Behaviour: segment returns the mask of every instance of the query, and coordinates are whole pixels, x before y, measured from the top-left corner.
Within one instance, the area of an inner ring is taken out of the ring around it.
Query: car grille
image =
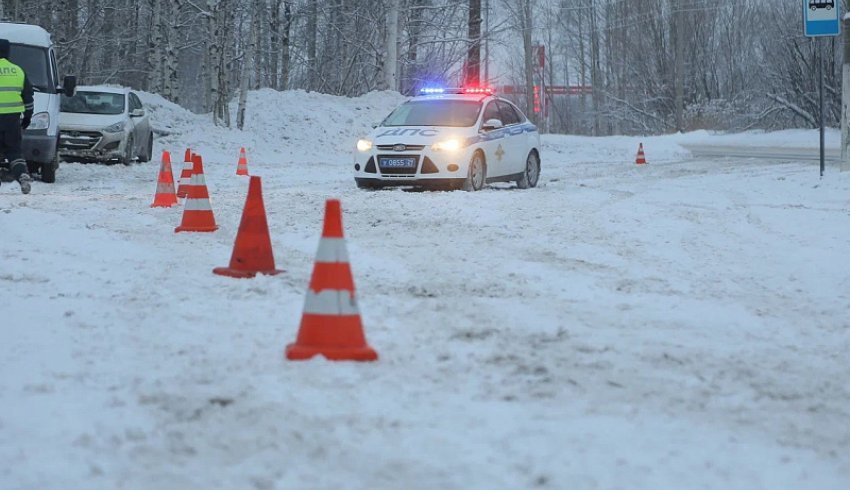
[[[60,131],[60,148],[71,150],[89,150],[95,148],[102,138],[101,132],[82,131]]]
[[[392,144],[387,145],[377,145],[377,149],[383,151],[400,151],[398,152],[407,151],[420,151],[424,149],[425,145],[414,145]],[[396,145],[405,147],[402,149],[396,150],[395,147]]]

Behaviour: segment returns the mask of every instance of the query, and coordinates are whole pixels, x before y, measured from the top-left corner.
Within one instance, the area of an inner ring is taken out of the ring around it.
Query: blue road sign
[[[840,0],[802,0],[803,8],[804,35],[808,37],[836,36],[840,33],[839,24],[839,8]]]

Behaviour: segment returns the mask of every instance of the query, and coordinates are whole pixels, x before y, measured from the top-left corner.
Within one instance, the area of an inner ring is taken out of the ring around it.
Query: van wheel
[[[39,170],[41,175],[42,182],[49,183],[54,183],[55,179],[56,171],[59,165],[59,156],[57,151],[54,156],[54,158],[51,162],[39,164],[35,162],[28,162],[28,170],[31,176],[35,173],[33,169]]]

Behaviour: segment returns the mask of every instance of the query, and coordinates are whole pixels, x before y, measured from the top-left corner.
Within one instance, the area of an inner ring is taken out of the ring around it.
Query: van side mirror
[[[486,131],[498,129],[505,127],[501,120],[493,118],[488,120],[482,125],[482,129]]]
[[[74,76],[64,76],[63,82],[62,93],[67,96],[70,97],[74,96],[76,90],[77,82],[77,78]]]
[[[135,109],[130,112],[130,116],[131,118],[142,117],[146,114],[144,109]]]

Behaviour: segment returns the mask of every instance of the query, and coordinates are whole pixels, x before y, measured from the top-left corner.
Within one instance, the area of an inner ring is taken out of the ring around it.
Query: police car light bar
[[[423,95],[444,94],[472,94],[491,95],[495,92],[492,88],[486,87],[476,87],[454,88],[425,87],[427,88],[421,88],[419,92]]]

